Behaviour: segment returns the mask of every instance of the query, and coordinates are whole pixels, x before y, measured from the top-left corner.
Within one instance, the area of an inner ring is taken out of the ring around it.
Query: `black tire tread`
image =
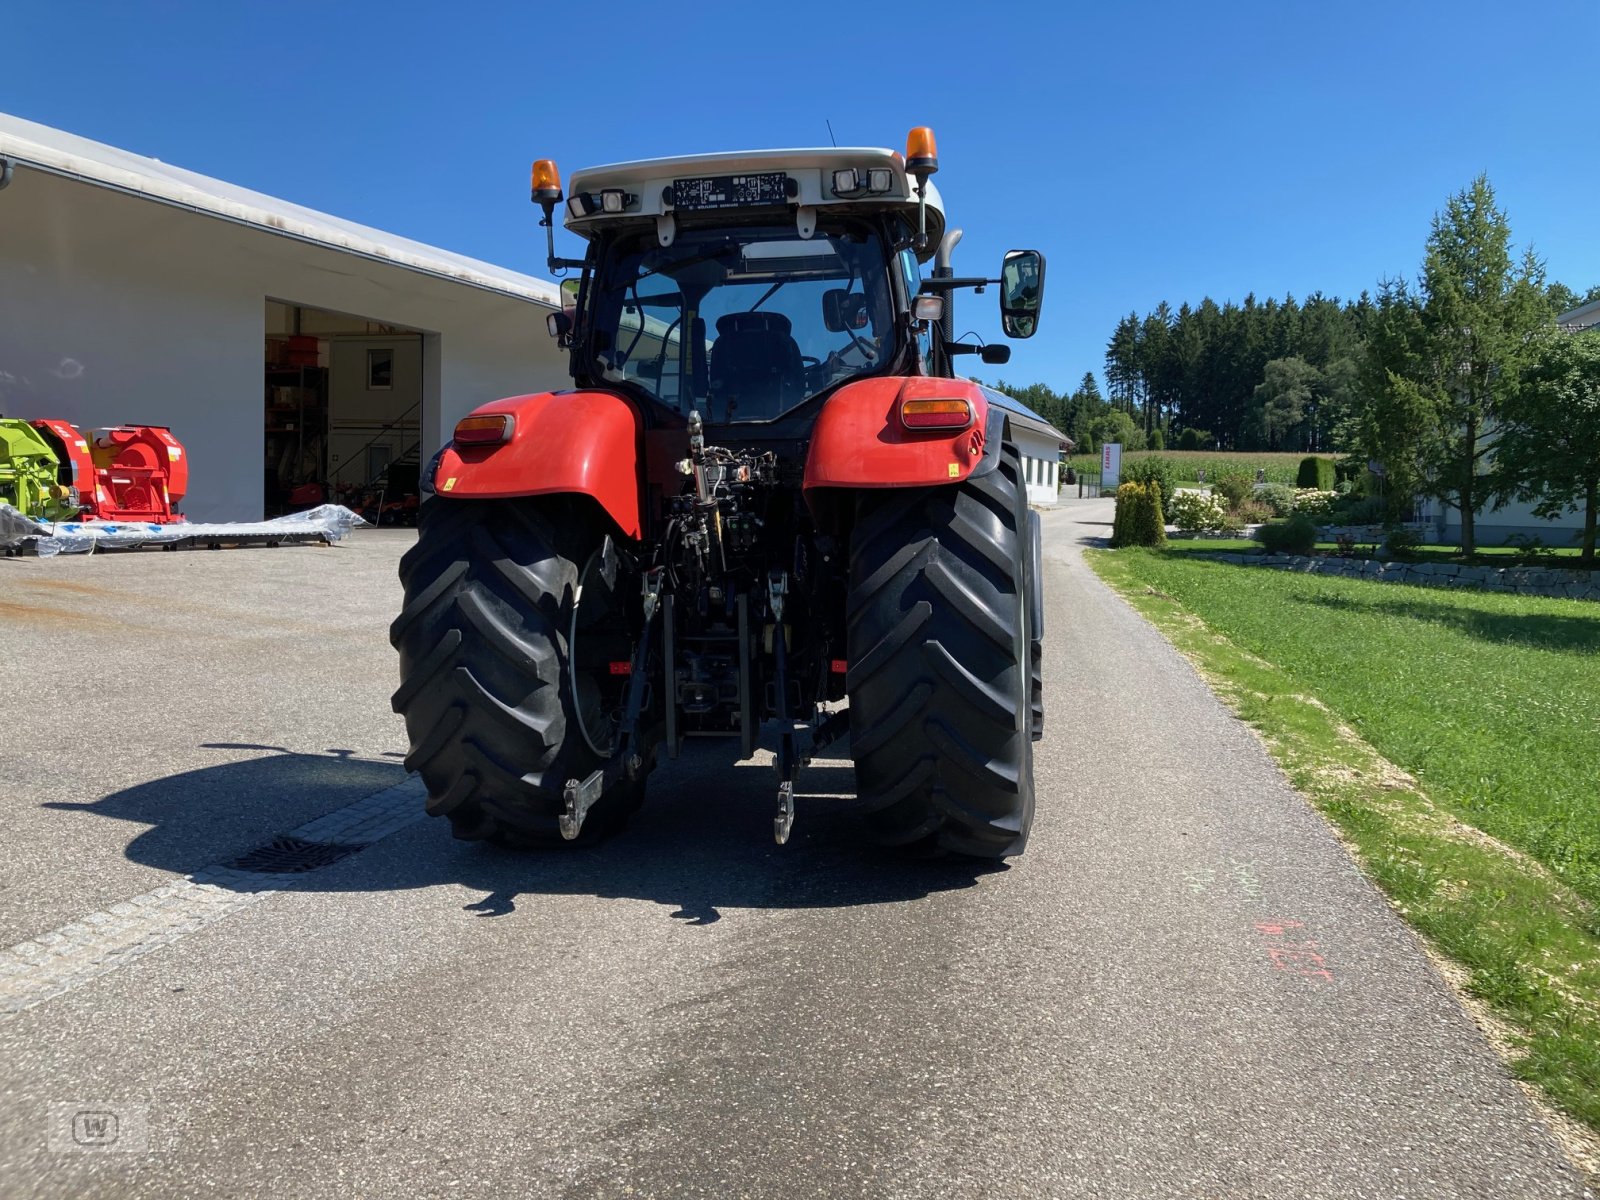
[[[389,635],[401,658],[401,683],[392,705],[405,719],[411,747],[404,764],[427,784],[427,813],[448,818],[456,837],[519,846],[560,844],[559,822],[566,779],[585,775],[598,764],[575,730],[568,737],[569,687],[566,677],[566,615],[578,575],[577,555],[602,535],[556,503],[529,500],[463,501],[438,498],[423,505],[418,542],[403,555],[399,569],[406,599]],[[591,809],[577,842],[590,843],[615,831],[640,800],[639,788],[619,788]]]
[[[1033,816],[1031,642],[1026,603],[1028,517],[1017,450],[1008,441],[994,470],[947,488],[862,492],[851,547],[847,628],[851,739],[859,793],[867,802],[872,830],[882,844],[996,859],[1022,853]]]

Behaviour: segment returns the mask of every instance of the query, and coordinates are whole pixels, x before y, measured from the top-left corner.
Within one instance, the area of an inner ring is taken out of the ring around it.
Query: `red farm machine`
[[[55,452],[60,464],[60,484],[75,494],[81,520],[163,524],[183,520],[178,508],[187,490],[188,465],[183,446],[165,426],[128,425],[96,430],[86,434],[63,419],[42,419],[31,422]]]
[[[552,272],[582,271],[575,307],[549,316],[550,331],[570,353],[571,389],[492,401],[469,414],[423,473],[419,541],[402,560],[403,610],[391,627],[403,680],[393,699],[411,737],[407,765],[426,781],[428,813],[449,817],[457,836],[519,845],[594,840],[617,828],[639,804],[659,750],[675,758],[686,735],[723,735],[748,759],[767,729],[777,757],[775,837],[789,837],[796,773],[811,754],[845,734],[873,834],[884,844],[997,859],[1023,852],[1034,809],[1032,743],[1042,732],[1040,657],[1043,628],[1038,518],[1030,510],[1005,398],[954,373],[959,354],[1004,363],[1010,350],[956,342],[952,306],[957,289],[996,286],[1006,335],[1032,337],[1043,299],[1044,260],[1035,250],[1006,253],[998,278],[955,276],[949,258],[957,240],[929,178],[938,168],[932,131],[915,129],[905,151],[839,148],[704,155],[580,170],[565,197],[553,162],[534,164],[533,198],[543,209]],[[557,258],[552,225],[558,206],[568,229],[588,242],[583,259]]]

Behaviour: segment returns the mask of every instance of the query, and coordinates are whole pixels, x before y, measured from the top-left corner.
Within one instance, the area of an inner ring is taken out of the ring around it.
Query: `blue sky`
[[[693,4],[226,5],[29,3],[9,6],[0,109],[512,268],[541,274],[542,242],[527,195],[528,162],[549,155],[563,166],[733,148],[826,144],[828,119],[841,144],[901,146],[910,125],[935,127],[950,220],[967,231],[956,265],[965,273],[996,269],[1004,249],[1033,245],[1048,255],[1047,305],[1040,335],[1016,344],[1005,379],[1067,387],[1103,364],[1104,344],[1118,316],[1168,301],[1358,292],[1387,275],[1415,273],[1432,213],[1482,170],[1495,185],[1519,246],[1531,242],[1557,278],[1581,292],[1600,281],[1600,128],[1594,109],[1600,6],[1592,0],[1553,0],[1534,6],[1481,3],[1159,3],[1134,4],[836,5]],[[992,294],[964,300],[958,327],[998,336]]]

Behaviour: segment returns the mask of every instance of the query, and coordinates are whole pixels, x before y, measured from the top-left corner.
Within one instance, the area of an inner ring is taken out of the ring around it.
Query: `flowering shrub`
[[[1178,529],[1185,532],[1196,533],[1221,528],[1225,512],[1224,506],[1213,496],[1207,493],[1191,491],[1182,491],[1173,496],[1169,515]]]
[[[1295,489],[1293,507],[1295,512],[1314,517],[1325,517],[1330,514],[1332,506],[1338,495],[1337,491],[1312,488]]]
[[[1253,499],[1267,507],[1275,517],[1287,517],[1295,510],[1296,490],[1285,484],[1268,483],[1255,486]]]

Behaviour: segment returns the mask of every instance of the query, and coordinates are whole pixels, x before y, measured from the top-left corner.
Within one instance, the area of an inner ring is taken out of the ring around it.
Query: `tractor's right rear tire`
[[[566,781],[585,778],[603,760],[584,735],[578,690],[592,692],[597,684],[573,671],[568,657],[579,579],[606,534],[592,514],[566,500],[461,501],[438,498],[421,506],[419,540],[401,559],[404,607],[391,627],[391,642],[400,652],[402,681],[392,705],[404,717],[411,744],[405,767],[420,773],[428,789],[427,813],[448,818],[456,837],[519,847],[562,844],[559,827]],[[590,809],[576,842],[591,843],[617,830],[642,800],[643,783],[619,783]]]
[[[1025,847],[1033,814],[1031,636],[1027,597],[1028,517],[1017,450],[1007,443],[995,468],[958,485],[928,489],[886,489],[860,493],[851,545],[847,628],[849,712],[858,791],[869,807],[869,821],[879,842],[921,852],[948,852],[990,859],[1018,855]]]
[[[1044,715],[1042,664],[1042,648],[1044,625],[1044,609],[1042,579],[1042,535],[1039,513],[1030,509],[1027,514],[1029,535],[1028,591],[1030,637],[1029,655],[1030,671],[1030,703],[1031,741],[1042,741],[1044,725]]]

